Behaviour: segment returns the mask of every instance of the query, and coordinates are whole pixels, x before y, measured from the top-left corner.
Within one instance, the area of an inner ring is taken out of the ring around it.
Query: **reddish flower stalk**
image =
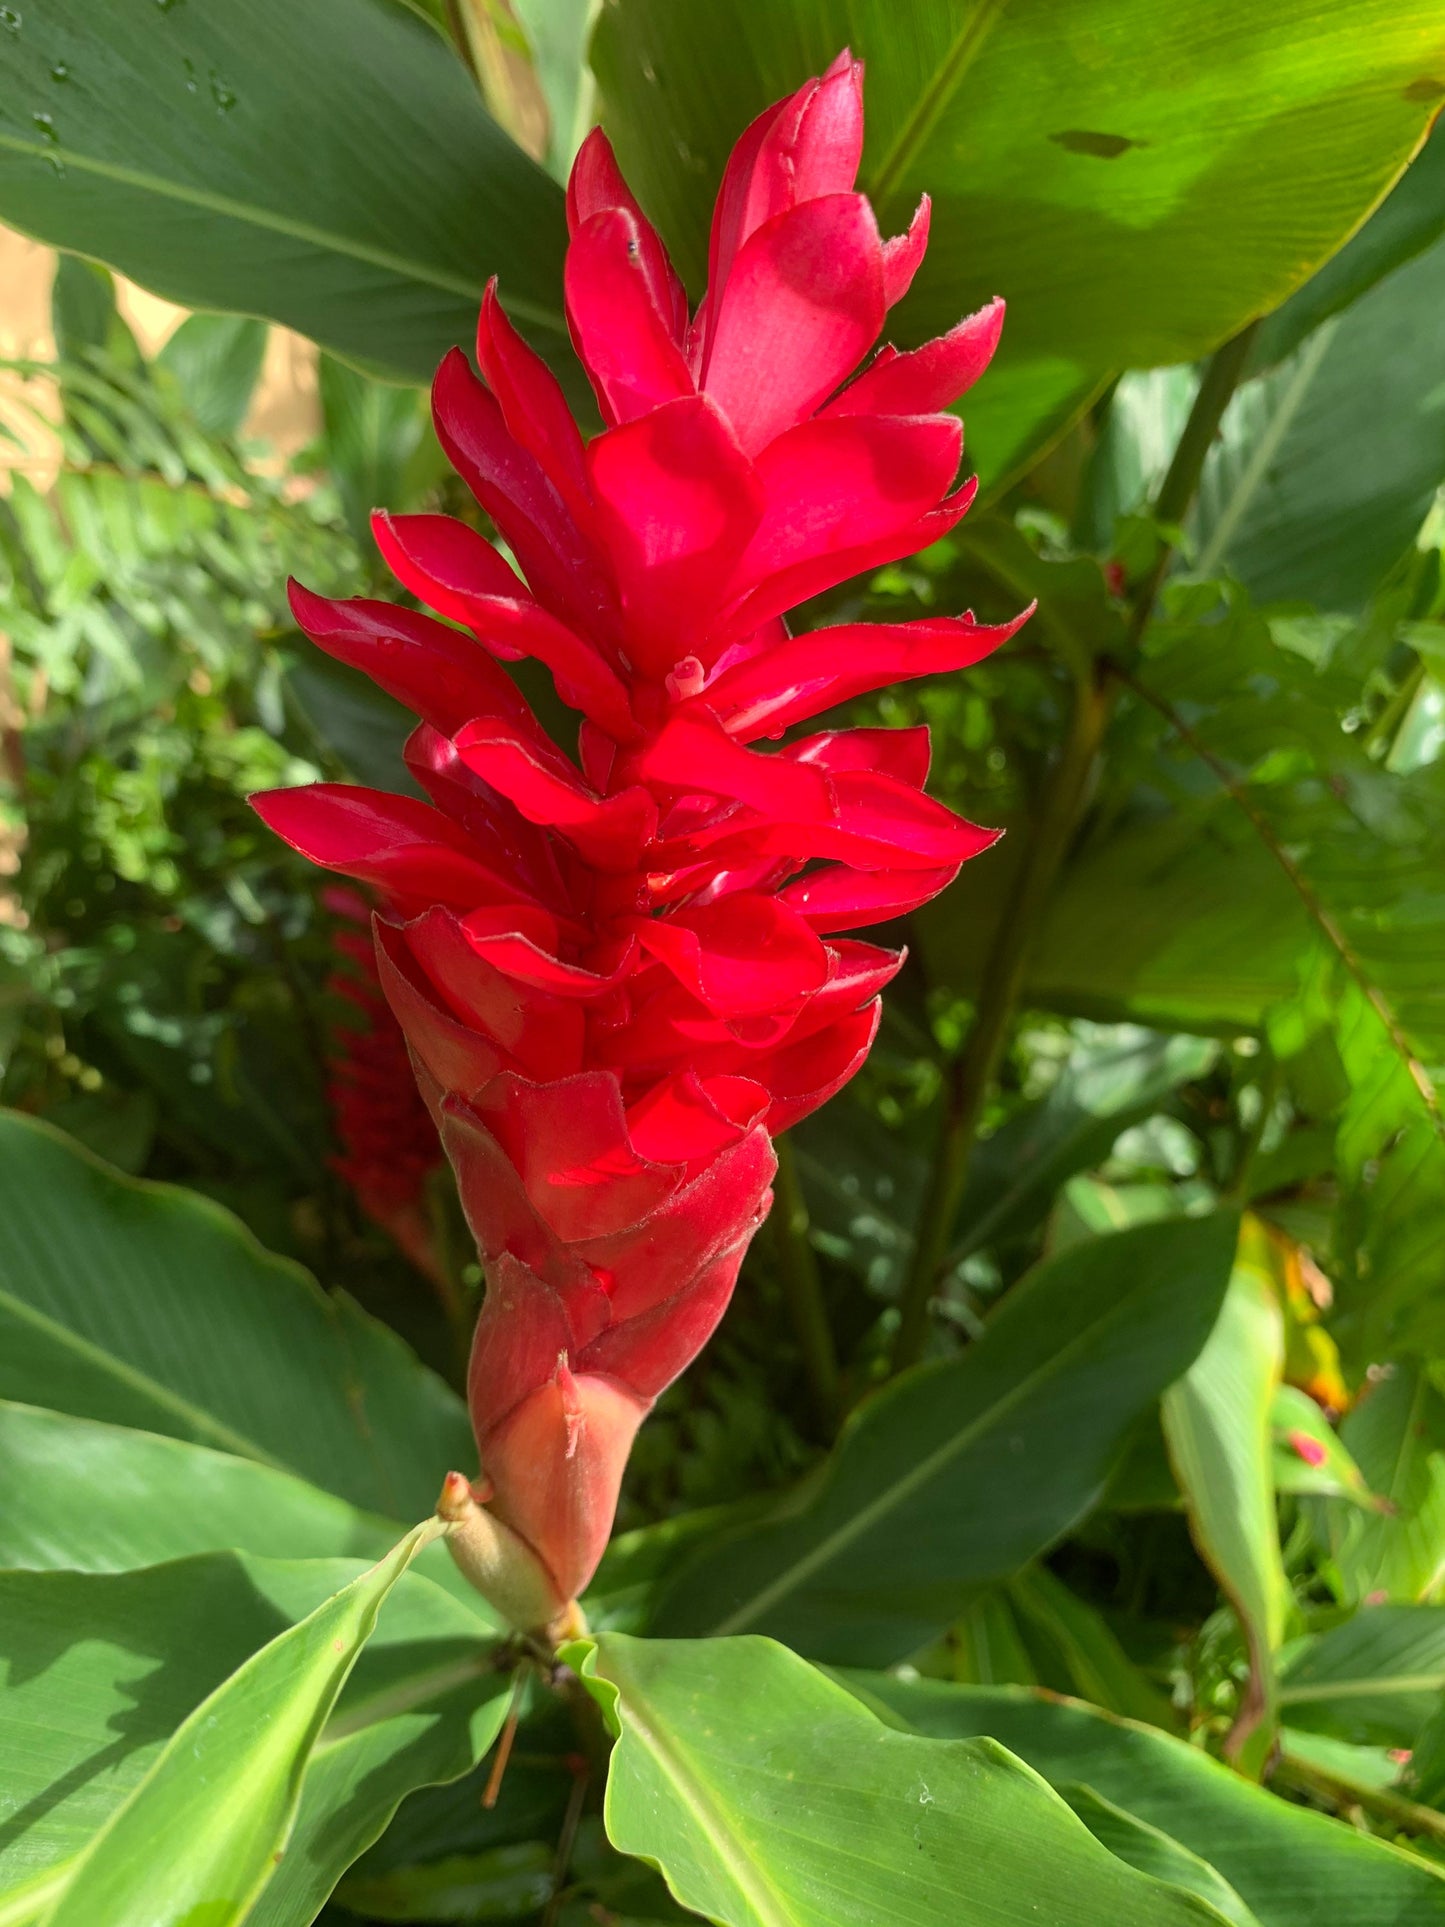
[[[405,759],[432,802],[329,784],[257,798],[265,820],[305,855],[368,885],[388,906],[375,928],[380,977],[452,1161],[488,1278],[468,1382],[489,1509],[447,1500],[474,1572],[534,1616],[539,1587],[560,1610],[584,1588],[604,1549],[636,1427],[714,1330],[771,1196],[772,1138],[830,1097],[862,1064],[900,955],[843,935],[924,904],[995,838],[926,796],[927,730],[830,730],[757,749],[861,692],[974,663],[1016,630],[953,617],[789,635],[784,614],[807,597],[939,539],[965,514],[974,485],[954,490],[962,427],[946,409],[986,367],[1002,325],[998,301],[911,354],[886,347],[849,383],[923,259],[930,212],[925,198],[906,236],[882,240],[867,199],[851,191],[862,145],[861,67],[846,56],[746,130],[728,165],[714,217],[708,291],[695,313],[599,130],[581,148],[568,189],[567,313],[606,426],[585,444],[553,377],[511,328],[490,286],[481,311],[477,377],[459,350],[443,361],[432,394],[440,442],[515,555],[526,582],[471,528],[440,515],[376,516],[378,545],[401,583],[448,622],[376,601],[333,602],[295,588],[296,620],[321,648],[364,671],[421,717]],[[581,715],[578,767],[546,737],[500,663],[534,656]],[[524,1584],[496,1576],[535,1554]]]

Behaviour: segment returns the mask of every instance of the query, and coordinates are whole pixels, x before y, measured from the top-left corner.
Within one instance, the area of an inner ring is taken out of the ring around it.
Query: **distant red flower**
[[[842,934],[921,906],[995,839],[926,796],[927,730],[828,729],[767,752],[752,746],[868,690],[974,663],[1015,631],[959,617],[788,634],[785,611],[851,576],[910,554],[954,527],[974,487],[954,488],[962,429],[946,408],[987,366],[1003,321],[997,300],[925,348],[882,351],[849,383],[923,259],[930,214],[926,198],[906,235],[882,240],[867,199],[851,191],[862,143],[862,67],[846,56],[747,129],[730,159],[713,220],[709,290],[695,312],[599,131],[582,146],[568,188],[567,317],[607,426],[585,444],[552,375],[511,328],[490,286],[481,309],[477,378],[460,350],[443,361],[432,394],[440,442],[514,554],[527,582],[473,529],[440,515],[376,516],[376,539],[399,582],[457,627],[385,603],[292,593],[296,620],[323,650],[361,669],[421,717],[405,760],[432,803],[333,784],[264,795],[256,807],[295,848],[376,890],[389,909],[375,927],[380,977],[451,1157],[488,1277],[469,1381],[492,1512],[539,1556],[559,1604],[581,1591],[604,1549],[632,1436],[658,1394],[694,1357],[726,1307],[745,1248],[769,1206],[773,1137],[830,1097],[864,1061],[899,955]],[[526,655],[541,661],[582,718],[576,766],[547,738],[501,665]]]
[[[370,930],[372,907],[357,891],[336,887],[323,892],[322,903],[340,923],[331,940],[338,960],[326,983],[327,994],[351,1007],[329,1037],[327,1098],[340,1151],[331,1164],[351,1189],[362,1212],[387,1233],[418,1269],[434,1278],[439,1267],[427,1197],[429,1179],[444,1158],[435,1122],[415,1084],[405,1036],[382,992]]]

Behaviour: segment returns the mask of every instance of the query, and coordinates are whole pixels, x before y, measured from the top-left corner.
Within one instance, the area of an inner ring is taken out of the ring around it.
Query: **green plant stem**
[[[840,1377],[836,1350],[824,1300],[817,1260],[809,1239],[809,1216],[791,1141],[784,1136],[775,1143],[778,1166],[774,1182],[775,1199],[771,1216],[780,1281],[818,1416],[830,1438],[836,1427],[840,1406]]]
[[[904,1289],[892,1364],[894,1372],[918,1361],[927,1341],[930,1301],[949,1245],[986,1096],[1004,1050],[1034,938],[1056,876],[1081,812],[1111,705],[1109,691],[1095,679],[1077,687],[1069,729],[1032,825],[1027,850],[984,968],[974,1019],[963,1047],[948,1071],[943,1128],[920,1216],[912,1265]]]
[[[1271,1776],[1272,1783],[1289,1785],[1300,1791],[1326,1799],[1337,1808],[1353,1806],[1403,1831],[1445,1845],[1445,1815],[1390,1791],[1367,1787],[1339,1774],[1287,1754],[1280,1759]]]
[[[1057,875],[1075,833],[1117,693],[1114,665],[1099,659],[1077,682],[1069,729],[1031,828],[1031,841],[984,967],[973,1024],[947,1079],[943,1126],[918,1224],[913,1261],[904,1288],[891,1368],[896,1372],[920,1359],[927,1341],[930,1303],[949,1245],[986,1096],[1006,1045],[1033,943]],[[1153,509],[1154,519],[1173,531],[1187,514],[1225,408],[1246,369],[1259,323],[1252,322],[1218,349],[1209,362]],[[1124,648],[1126,665],[1138,653],[1176,548],[1171,536],[1164,536],[1150,569],[1134,590],[1133,610]]]

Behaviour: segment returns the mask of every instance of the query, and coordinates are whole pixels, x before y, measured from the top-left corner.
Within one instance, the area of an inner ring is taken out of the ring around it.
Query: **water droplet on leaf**
[[[63,83],[68,81],[70,77],[70,68],[65,62],[57,62],[52,64],[50,71],[51,79],[58,83]]]
[[[52,115],[42,112],[37,112],[32,115],[32,122],[39,132],[42,139],[51,144],[55,144],[59,138]]]
[[[218,111],[227,114],[237,103],[237,96],[212,68],[210,75],[210,90]]]
[[[0,25],[12,33],[19,34],[22,24],[22,16],[18,11],[7,5],[0,5]]]

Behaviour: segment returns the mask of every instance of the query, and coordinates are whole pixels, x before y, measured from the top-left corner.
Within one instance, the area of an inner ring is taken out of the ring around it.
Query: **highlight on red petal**
[[[822,78],[808,82],[795,95],[765,111],[741,135],[727,164],[715,211],[710,249],[709,286],[716,292],[726,283],[738,248],[765,222],[800,201],[852,189],[861,157],[863,137],[862,67],[845,49]]]
[[[931,199],[924,193],[907,231],[904,235],[886,240],[883,244],[883,276],[885,305],[890,308],[900,301],[907,292],[926,253],[931,219]]]
[[[836,194],[803,203],[764,223],[739,250],[721,300],[713,310],[712,337],[702,386],[724,412],[745,451],[755,454],[784,431],[804,420],[850,373],[877,338],[884,319],[882,247],[871,208],[861,195]]]
[[[319,596],[294,583],[289,585],[291,608],[302,631],[327,654],[365,673],[383,689],[444,734],[477,715],[497,715],[523,725],[530,715],[525,700],[514,683],[470,637],[424,615],[388,603],[359,598],[342,602]]]
[[[688,637],[704,626],[762,514],[762,491],[750,465],[717,407],[702,396],[688,396],[664,404],[649,414],[598,436],[589,449],[589,465],[602,528],[608,539],[622,599],[629,651],[636,666],[660,678],[688,651]]]
[[[711,1156],[745,1136],[768,1108],[768,1094],[754,1081],[737,1075],[700,1080],[688,1069],[652,1087],[626,1114],[630,1141],[641,1156],[658,1161],[681,1158],[689,1162]]]
[[[758,457],[757,471],[765,495],[765,510],[731,585],[735,594],[794,564],[906,538],[920,516],[940,503],[957,471],[962,445],[961,425],[950,415],[908,419],[853,416],[812,420],[780,437]]]
[[[966,514],[977,492],[977,477],[972,477],[960,489],[908,526],[880,534],[846,550],[827,549],[781,568],[738,599],[717,631],[719,643],[734,642],[798,603],[864,571],[918,552],[944,537]]]
[[[873,770],[920,790],[926,781],[930,762],[930,735],[926,724],[911,727],[851,729],[827,732],[793,743],[783,753],[791,759],[835,773],[847,770]]]
[[[907,915],[940,894],[957,877],[961,862],[933,869],[864,871],[835,863],[785,885],[781,896],[821,934],[856,929]]]
[[[635,933],[642,948],[661,962],[712,1014],[730,1019],[788,1006],[822,988],[829,976],[828,952],[808,924],[778,898],[742,891],[705,906],[678,911],[670,917],[643,919]]]
[[[632,217],[637,225],[640,265],[649,282],[659,311],[669,319],[674,339],[681,345],[687,329],[688,313],[686,294],[661,242],[623,178],[605,132],[596,127],[582,143],[570,173],[566,200],[569,234],[575,239],[581,228],[599,214],[621,209]]]
[[[507,428],[519,444],[533,455],[561,494],[581,527],[586,525],[589,503],[583,440],[555,375],[512,327],[497,296],[497,281],[493,276],[484,294],[478,324],[477,359],[483,376],[498,401]]]
[[[269,827],[311,861],[379,888],[388,898],[456,907],[521,892],[503,870],[491,866],[472,842],[445,814],[411,798],[347,785],[321,784],[255,794],[248,800]]]
[[[401,585],[442,615],[466,623],[468,604],[478,596],[527,597],[526,586],[491,544],[476,531],[452,517],[436,514],[395,515],[377,509],[370,518],[373,535],[389,569]]]
[[[668,400],[694,392],[694,385],[668,315],[661,310],[643,262],[643,243],[639,219],[624,209],[611,209],[593,216],[578,230],[568,254],[565,281],[567,316],[573,341],[608,423],[627,422]]]
[[[609,872],[635,868],[643,847],[656,825],[656,808],[646,791],[636,786],[602,798],[590,791],[577,774],[560,756],[544,761],[519,733],[502,725],[479,721],[468,725],[455,738],[457,752],[465,764],[510,799],[529,821],[558,829],[588,859]]]
[[[840,625],[789,638],[731,668],[723,667],[700,693],[701,705],[715,713],[729,734],[741,741],[780,734],[789,726],[862,694],[914,678],[961,670],[980,661],[1012,636],[1033,611],[1031,607],[1005,625],[981,625],[970,617],[934,618],[902,625]]]
[[[855,414],[906,415],[930,414],[949,407],[982,375],[992,358],[1001,335],[1005,312],[1005,303],[998,298],[965,319],[946,334],[904,354],[886,346],[871,364],[827,405],[827,415]]]
[[[591,546],[539,461],[508,432],[498,402],[473,373],[461,350],[453,350],[442,362],[433,386],[433,415],[438,437],[450,461],[507,539],[535,596],[564,619],[585,627],[606,623],[610,612],[610,587]]]
[[[729,738],[705,713],[674,715],[634,761],[637,774],[649,782],[681,792],[705,792],[739,801],[754,809],[791,819],[826,820],[833,812],[832,791],[822,774],[803,770],[787,759],[746,749]]]

